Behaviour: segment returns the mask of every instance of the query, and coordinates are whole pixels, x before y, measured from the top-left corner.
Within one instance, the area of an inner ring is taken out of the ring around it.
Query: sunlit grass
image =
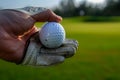
[[[79,48],[76,54],[72,58],[66,59],[66,61],[62,64],[56,66],[46,67],[42,67],[38,68],[32,67],[20,66],[3,61],[0,61],[0,79],[3,80],[120,80],[120,63],[119,65],[120,59],[120,23],[116,22],[112,23],[86,23],[80,22],[78,18],[70,18],[68,19],[63,19],[63,21],[61,23],[64,27],[66,31],[67,37],[68,38],[70,38],[75,39],[79,41]],[[37,23],[36,26],[39,27],[44,23]]]

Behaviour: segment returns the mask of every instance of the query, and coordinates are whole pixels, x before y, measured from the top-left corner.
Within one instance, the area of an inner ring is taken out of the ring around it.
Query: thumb
[[[47,11],[40,12],[36,14],[30,16],[32,17],[32,18],[38,22],[47,22],[45,21],[52,22],[58,22],[62,21],[62,17],[61,17],[57,15],[52,11],[49,9],[45,10]]]
[[[27,32],[23,34],[25,35],[21,36],[21,37],[23,40],[27,41],[31,36],[37,32],[38,32],[38,30],[36,26],[32,26],[34,27]]]

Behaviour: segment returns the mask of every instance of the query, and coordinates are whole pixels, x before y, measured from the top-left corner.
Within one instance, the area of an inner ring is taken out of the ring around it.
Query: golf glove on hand
[[[53,49],[51,49],[47,48],[42,45],[41,44],[39,38],[38,33],[37,33],[34,35],[29,39],[27,49],[26,49],[24,58],[22,62],[22,65],[26,65],[39,66],[47,66],[57,64],[62,62],[66,59],[64,58],[72,57],[75,53],[78,47],[78,42],[75,40],[66,39],[61,47]]]
[[[38,7],[31,7],[29,8],[24,8],[14,9],[25,13],[26,13],[30,15],[32,15],[43,12],[49,9],[42,7],[36,8]]]

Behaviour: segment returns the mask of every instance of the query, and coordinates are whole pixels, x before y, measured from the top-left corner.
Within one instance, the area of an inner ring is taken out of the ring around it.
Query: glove
[[[49,9],[42,7],[37,8],[39,7],[25,7],[23,8],[14,9],[25,13],[26,13],[30,15],[32,15],[43,12]]]
[[[39,66],[47,66],[60,63],[64,61],[66,59],[64,58],[72,57],[75,53],[78,47],[78,42],[76,40],[66,39],[62,46],[58,47],[60,48],[51,49],[47,48],[42,45],[41,44],[40,40],[39,39],[38,33],[37,33],[31,37],[28,42],[29,42],[29,44],[26,50],[25,56],[22,62],[22,65],[26,65]]]

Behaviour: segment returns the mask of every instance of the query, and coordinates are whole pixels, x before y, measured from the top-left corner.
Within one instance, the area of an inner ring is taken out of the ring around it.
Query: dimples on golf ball
[[[43,45],[48,48],[56,48],[62,45],[62,44],[65,39],[65,31],[61,24],[60,24],[56,22],[49,22],[44,25],[43,26],[39,32],[39,34],[40,40]]]

